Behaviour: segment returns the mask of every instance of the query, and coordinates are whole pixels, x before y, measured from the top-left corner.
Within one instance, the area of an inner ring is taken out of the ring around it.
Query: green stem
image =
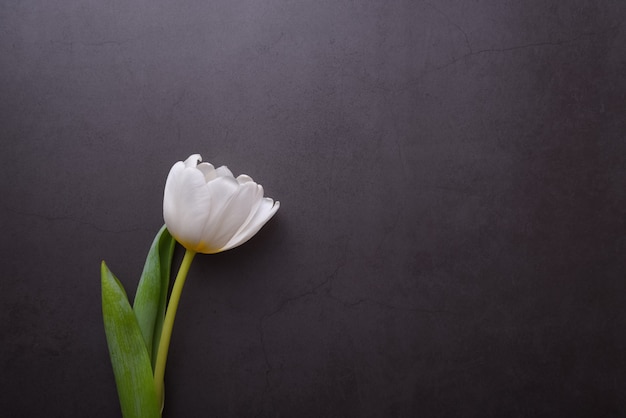
[[[164,379],[165,369],[172,331],[175,318],[180,298],[189,268],[196,253],[190,250],[186,250],[184,257],[174,283],[164,321],[156,360],[154,376],[157,397],[163,404]]]

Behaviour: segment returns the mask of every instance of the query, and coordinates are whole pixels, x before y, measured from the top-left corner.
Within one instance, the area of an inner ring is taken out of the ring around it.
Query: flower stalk
[[[177,310],[182,292],[191,263],[196,253],[194,251],[187,249],[174,283],[168,305],[160,339],[155,367],[154,376],[157,399],[161,400],[161,405],[163,404],[164,382],[164,375],[172,332]]]

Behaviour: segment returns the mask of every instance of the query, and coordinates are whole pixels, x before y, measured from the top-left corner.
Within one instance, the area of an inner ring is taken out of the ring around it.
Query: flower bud
[[[202,159],[199,154],[193,154],[187,160],[175,163],[168,175],[164,191],[163,210],[165,223],[172,236],[187,249],[195,252],[209,254],[221,252],[243,244],[258,232],[263,225],[274,215],[280,206],[279,202],[264,196],[263,187],[255,182],[248,175],[240,175],[236,179],[226,165],[216,169],[209,163],[201,163]]]

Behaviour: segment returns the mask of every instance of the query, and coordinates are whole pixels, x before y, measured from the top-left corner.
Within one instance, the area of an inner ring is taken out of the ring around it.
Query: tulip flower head
[[[211,254],[221,252],[238,246],[244,243],[257,233],[261,228],[278,210],[280,203],[264,195],[263,187],[253,181],[250,176],[243,174],[235,178],[230,170],[225,166],[215,168],[212,164],[202,161],[200,154],[195,154],[183,161],[179,161],[172,166],[166,181],[163,203],[163,211],[165,223],[172,236],[187,249],[198,253]]]

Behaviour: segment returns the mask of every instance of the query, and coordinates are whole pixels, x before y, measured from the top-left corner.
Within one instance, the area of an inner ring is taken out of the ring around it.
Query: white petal
[[[249,182],[253,182],[253,179],[249,176],[245,174],[242,174],[237,177],[237,181],[241,184],[243,184]]]
[[[205,182],[211,181],[217,177],[216,171],[213,165],[209,163],[205,162],[204,162],[195,167],[203,173],[205,180]]]
[[[217,226],[214,232],[214,242],[220,250],[225,244],[229,242],[249,219],[253,208],[255,212],[259,202],[262,198],[262,193],[258,194],[258,187],[254,182],[249,182],[239,187],[237,193],[228,203],[224,209],[221,218],[215,221]]]
[[[219,229],[219,224],[229,203],[237,194],[240,186],[234,178],[226,177],[219,177],[206,184],[205,190],[211,197],[211,210],[206,222],[199,226],[202,244],[203,249],[198,252],[211,253],[218,252],[223,244],[220,242],[216,242],[216,233]]]
[[[196,167],[197,164],[202,161],[202,158],[200,154],[193,154],[186,159],[184,163],[186,167]]]
[[[229,177],[234,178],[233,174],[232,173],[227,167],[228,166],[221,166],[216,169],[216,174],[220,177]]]
[[[200,251],[202,242],[202,227],[210,217],[212,197],[207,188],[202,172],[194,168],[185,168],[177,163],[171,170],[167,180],[164,195],[164,219],[168,229],[173,236],[184,246],[195,251]]]
[[[233,236],[237,236],[240,232],[247,228],[247,226],[253,218],[263,201],[263,197],[264,191],[262,186],[252,182],[256,188],[255,199],[253,206],[252,206],[249,214],[245,221],[241,224],[239,228]]]
[[[270,198],[264,198],[261,204],[251,220],[244,229],[234,236],[222,249],[222,251],[234,248],[244,243],[257,233],[261,228],[276,212],[280,206],[280,202],[275,202]]]
[[[167,178],[164,191],[163,208],[165,218],[173,219],[177,217],[178,210],[175,199],[173,198],[173,194],[178,187],[180,180],[180,174],[185,167],[184,162],[179,161],[171,168]]]

